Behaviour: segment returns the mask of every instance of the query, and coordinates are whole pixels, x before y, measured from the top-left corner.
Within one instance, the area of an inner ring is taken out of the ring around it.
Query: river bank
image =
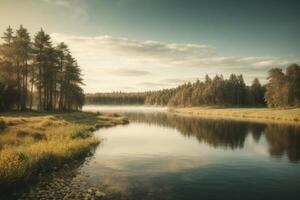
[[[203,117],[214,118],[220,118],[233,119],[247,121],[263,122],[264,121],[268,122],[281,123],[293,123],[300,124],[300,108],[282,109],[260,108],[227,108],[205,107],[188,107],[186,108],[169,108],[170,112],[180,115],[191,116]]]
[[[40,175],[56,169],[72,160],[89,153],[92,146],[96,146],[100,141],[93,134],[94,131],[102,127],[108,127],[120,124],[127,124],[128,120],[116,114],[106,114],[86,112],[81,112],[63,113],[59,114],[55,113],[43,113],[25,112],[23,113],[15,112],[1,114],[0,119],[0,185],[2,189],[13,187],[19,184],[25,183],[35,179],[36,175]]]

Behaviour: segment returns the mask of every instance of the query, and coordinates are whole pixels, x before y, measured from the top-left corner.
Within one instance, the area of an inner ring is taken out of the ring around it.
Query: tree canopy
[[[83,85],[80,68],[76,61],[71,54],[66,44],[62,43],[54,45],[49,34],[45,33],[43,29],[34,35],[32,40],[29,33],[22,25],[15,31],[9,26],[2,36],[3,42],[0,46],[0,110],[4,110],[15,109],[20,110],[33,109],[34,104],[38,110],[76,110],[81,108],[84,103],[84,94],[81,86]]]
[[[269,72],[268,81],[269,81],[266,86],[266,90],[265,97],[267,104],[270,107],[283,107],[300,106],[300,66],[296,64],[290,64],[286,69],[286,73],[283,72],[282,69],[276,68],[271,69]]]
[[[208,76],[206,76],[204,81],[197,80],[196,82],[192,83],[189,82],[172,89],[165,89],[157,91],[150,91],[138,93],[124,93],[120,92],[108,93],[102,93],[90,94],[86,96],[87,103],[94,104],[140,104],[164,106],[190,106],[213,105],[236,106],[249,105],[264,106],[264,88],[256,78],[251,86],[246,86],[241,75],[232,74],[229,79],[224,79],[222,75],[221,76],[217,75],[212,79]]]
[[[259,107],[263,106],[274,107],[291,107],[300,106],[300,67],[296,64],[292,64],[287,66],[285,75],[281,68],[274,68],[269,71],[268,81],[266,85],[262,85],[257,78],[254,78],[251,85],[246,85],[242,75],[231,74],[226,80],[222,75],[217,75],[212,78],[206,75],[203,81],[198,80],[192,83],[188,82],[171,89],[166,89],[155,91],[151,91],[136,93],[125,93],[119,92],[90,94],[86,96],[87,103],[98,104],[140,104],[164,106],[179,106],[183,107],[190,106],[215,106],[246,106]]]

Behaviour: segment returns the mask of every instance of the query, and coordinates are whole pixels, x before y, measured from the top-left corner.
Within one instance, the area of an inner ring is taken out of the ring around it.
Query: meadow
[[[129,122],[126,119],[116,114],[107,114],[84,112],[74,112],[58,114],[54,113],[30,113],[11,112],[0,115],[0,184],[1,188],[7,187],[30,180],[36,175],[40,174],[59,167],[63,164],[67,163],[90,152],[91,147],[99,144],[100,140],[93,135],[93,131],[103,127],[108,127],[120,124],[125,124]]]
[[[209,106],[207,107],[197,107],[175,108],[170,108],[169,110],[174,113],[182,115],[196,116],[201,117],[224,118],[236,119],[249,121],[255,121],[259,122],[268,121],[278,123],[300,123],[300,108],[290,108],[286,109],[280,108],[231,108],[215,107]]]

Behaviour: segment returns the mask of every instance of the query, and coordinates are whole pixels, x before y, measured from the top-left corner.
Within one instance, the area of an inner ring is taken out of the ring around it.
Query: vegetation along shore
[[[174,113],[180,115],[193,116],[202,117],[221,118],[234,119],[252,121],[262,122],[267,121],[278,123],[293,123],[300,124],[300,108],[279,109],[271,108],[238,108],[204,107],[185,107],[179,108],[173,107],[168,110]]]
[[[99,128],[113,126],[119,124],[125,124],[129,122],[126,119],[114,114],[107,114],[83,112],[76,112],[56,114],[50,113],[26,113],[9,112],[0,115],[0,126],[1,130],[0,139],[0,185],[2,189],[13,186],[19,183],[30,181],[36,175],[56,168],[73,159],[88,154],[92,145],[97,145],[100,141],[93,136],[92,132]]]
[[[1,37],[0,52],[0,171],[0,190],[3,191],[7,188],[13,188],[19,184],[30,182],[50,171],[89,153],[92,146],[97,145],[100,141],[91,133],[99,128],[128,123],[127,120],[115,114],[107,114],[79,112],[84,104],[83,80],[80,67],[66,44],[62,42],[57,44],[53,43],[50,36],[42,29],[32,37],[27,29],[21,25],[18,29],[14,30],[9,26]]]
[[[160,106],[169,106],[173,113],[197,116],[206,117],[239,118],[238,119],[259,121],[264,120],[280,122],[295,122],[299,123],[300,119],[300,66],[296,64],[292,64],[285,67],[285,72],[279,68],[274,68],[269,71],[268,82],[263,86],[256,77],[250,85],[246,85],[242,75],[231,74],[227,79],[222,75],[217,75],[213,78],[206,76],[203,81],[198,80],[193,83],[188,82],[175,88],[156,91],[152,91],[137,93],[124,93],[120,92],[106,93],[87,94],[85,98],[87,103],[94,104],[140,104]]]

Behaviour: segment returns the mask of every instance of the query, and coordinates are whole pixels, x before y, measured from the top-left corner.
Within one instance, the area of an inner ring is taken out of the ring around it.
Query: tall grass
[[[7,186],[27,180],[38,173],[49,170],[79,156],[86,154],[92,145],[97,145],[100,141],[94,137],[92,131],[99,127],[125,123],[125,120],[120,117],[116,117],[107,115],[99,115],[91,113],[76,112],[76,113],[40,115],[34,114],[24,114],[22,117],[11,113],[0,116],[0,120],[6,125],[0,133],[0,187]]]
[[[300,108],[281,109],[263,108],[227,108],[205,107],[189,107],[185,108],[171,108],[170,110],[175,113],[185,115],[190,115],[204,117],[230,118],[243,120],[262,121],[269,121],[281,123],[283,122],[292,123],[300,123]]]

